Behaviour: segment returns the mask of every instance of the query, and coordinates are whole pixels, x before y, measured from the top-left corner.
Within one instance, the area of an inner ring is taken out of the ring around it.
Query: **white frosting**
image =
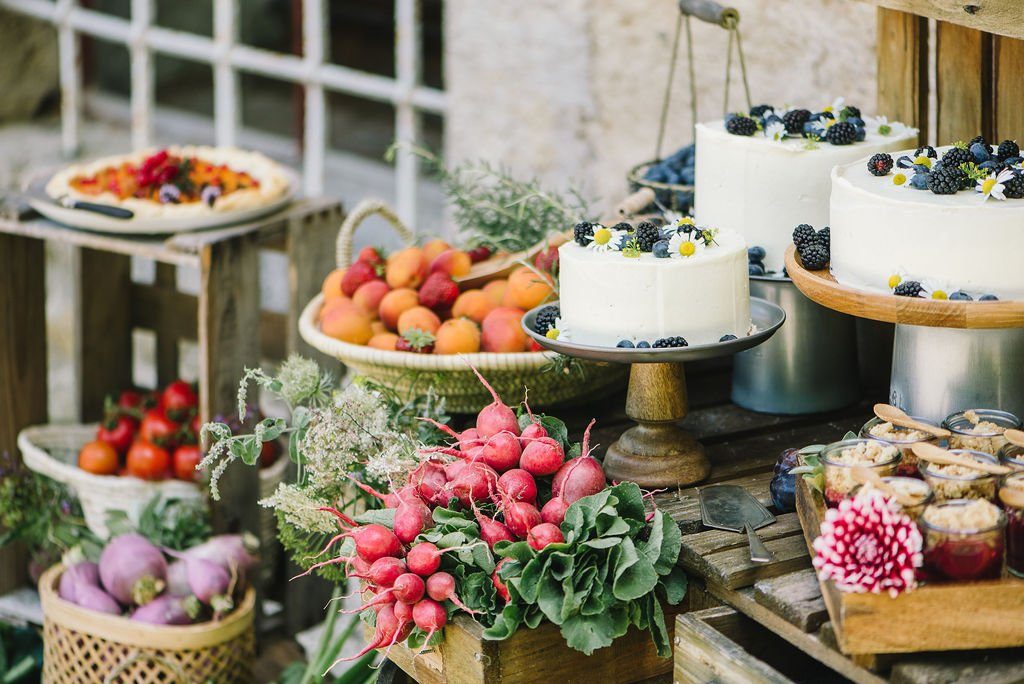
[[[774,141],[760,134],[741,136],[727,133],[722,120],[696,125],[695,198],[696,220],[701,224],[739,232],[751,246],[762,246],[766,251],[765,266],[768,271],[781,271],[784,265],[784,250],[791,242],[793,229],[799,224],[806,223],[819,230],[829,224],[829,173],[834,166],[880,152],[900,149],[916,143],[917,129],[909,129],[898,135],[885,136],[869,133],[863,142],[842,146],[820,142],[815,149],[806,149],[806,139],[788,138],[782,141]]]
[[[837,168],[832,172],[831,217],[831,272],[840,283],[865,289],[887,292],[890,275],[899,274],[905,279],[921,281],[929,289],[942,289],[948,294],[961,289],[975,296],[990,293],[1002,299],[1024,299],[1024,269],[1020,260],[1024,249],[1024,200],[983,200],[981,194],[971,190],[944,196],[893,184],[893,174],[878,178],[867,171],[865,158]],[[912,150],[893,153],[894,160],[902,154],[913,155]]]
[[[622,339],[653,342],[663,337],[682,336],[692,345],[716,342],[725,334],[746,336],[750,327],[749,291],[745,242],[738,233],[720,230],[715,239],[716,244],[690,257],[682,258],[657,258],[647,252],[633,259],[616,251],[600,252],[569,242],[559,248],[559,294],[562,324],[573,342],[598,346],[614,346]]]

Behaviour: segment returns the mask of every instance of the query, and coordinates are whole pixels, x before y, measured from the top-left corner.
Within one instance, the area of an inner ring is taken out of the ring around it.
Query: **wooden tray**
[[[904,297],[858,289],[840,284],[834,279],[829,270],[809,271],[802,266],[796,256],[795,246],[791,244],[786,250],[785,262],[788,275],[804,295],[822,306],[850,315],[884,322],[933,327],[958,328],[1024,328],[1024,301],[999,301],[989,302],[940,300]]]
[[[1024,581],[1006,576],[1004,579],[952,584],[928,584],[894,598],[887,595],[842,593],[831,581],[819,581],[840,650],[847,655],[1000,648],[1024,646]],[[797,510],[810,554],[814,557],[813,540],[819,535],[820,525],[825,516],[825,505],[821,496],[798,477],[797,484]]]

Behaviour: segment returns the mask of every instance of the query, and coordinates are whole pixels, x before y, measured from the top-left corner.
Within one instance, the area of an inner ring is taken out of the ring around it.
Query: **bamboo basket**
[[[255,600],[254,590],[249,588],[239,606],[231,613],[219,621],[186,626],[161,626],[134,622],[124,617],[104,614],[82,608],[59,598],[56,587],[64,567],[57,565],[46,571],[40,580],[39,589],[44,619],[44,665],[43,680],[49,684],[81,684],[85,683],[122,684],[187,684],[213,682],[220,684],[251,681],[251,664],[254,657],[253,611]]]
[[[457,413],[474,412],[491,402],[491,397],[472,372],[470,364],[481,372],[507,402],[516,403],[529,388],[531,404],[539,407],[573,403],[580,400],[592,400],[623,387],[629,366],[582,361],[583,376],[565,375],[545,370],[556,354],[552,352],[492,353],[486,352],[457,355],[434,355],[382,350],[340,341],[321,332],[318,321],[324,295],[318,294],[305,308],[299,320],[300,335],[309,344],[318,350],[339,360],[358,374],[366,376],[392,389],[404,399],[410,399],[430,388],[446,399],[446,410]],[[340,228],[336,246],[336,260],[339,267],[348,266],[352,257],[352,241],[355,231],[367,217],[381,215],[407,244],[413,244],[415,236],[382,201],[366,200],[359,204],[348,216]]]

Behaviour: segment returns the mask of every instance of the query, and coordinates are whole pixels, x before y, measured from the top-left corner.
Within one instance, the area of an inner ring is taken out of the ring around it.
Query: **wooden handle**
[[[1003,504],[1009,507],[1016,508],[1024,508],[1024,489],[1020,489],[1004,485],[999,491],[999,498]]]
[[[1012,471],[1009,467],[982,462],[966,456],[948,451],[932,444],[922,442],[914,444],[911,449],[921,459],[934,463],[946,465],[958,465],[991,474],[1002,475]]]
[[[854,480],[862,484],[869,484],[880,491],[888,498],[895,498],[899,504],[905,507],[917,505],[921,502],[911,496],[899,491],[890,484],[886,482],[873,470],[865,466],[856,466],[850,470]]]
[[[879,403],[874,405],[873,410],[875,415],[882,420],[889,422],[896,426],[913,429],[933,435],[940,439],[947,439],[952,435],[949,431],[945,429],[918,421],[912,418],[899,408],[888,404]]]
[[[644,186],[621,201],[616,208],[617,213],[622,216],[631,216],[639,213],[645,208],[655,201],[655,191],[651,188]]]
[[[375,199],[367,199],[362,201],[347,215],[340,228],[336,241],[336,263],[339,268],[347,267],[352,261],[352,243],[355,232],[364,220],[374,215],[379,215],[384,218],[399,235],[407,246],[415,240],[415,234],[403,224],[397,215],[384,201]]]
[[[1011,443],[1017,446],[1024,447],[1024,431],[1015,429],[1006,429],[1003,436]]]
[[[728,28],[739,24],[739,11],[733,8],[725,8],[713,0],[679,0],[678,4],[681,13],[709,23]]]

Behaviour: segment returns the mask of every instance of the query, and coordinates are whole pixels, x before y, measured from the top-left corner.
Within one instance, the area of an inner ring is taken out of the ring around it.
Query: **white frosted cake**
[[[951,147],[939,148],[934,157],[912,159],[915,149],[894,153],[891,159],[870,159],[875,171],[869,172],[869,158],[836,167],[832,174],[830,267],[838,282],[867,290],[894,291],[897,295],[959,299],[1024,299],[1024,268],[1020,259],[1024,251],[1024,174],[1020,171],[1019,151],[1011,157],[985,159],[984,152],[972,147],[980,158],[964,163],[965,148],[961,147],[955,166],[944,159]],[[956,167],[955,180],[942,167]],[[914,167],[912,161],[925,162]]]
[[[577,226],[576,239],[559,247],[560,332],[576,343],[598,346],[645,346],[660,347],[708,344],[729,335],[738,337],[748,335],[751,321],[745,240],[737,232],[699,229],[687,218],[676,225],[657,229],[652,223],[641,223],[633,234],[625,232],[623,223],[613,229],[589,223]],[[590,224],[590,234],[580,228]]]
[[[847,121],[847,110],[838,104],[822,112],[836,111],[835,118],[829,119],[821,112],[812,114],[808,110],[778,110],[778,115],[752,110],[752,117],[741,117],[756,122],[756,128],[730,125],[724,120],[697,124],[696,129],[695,211],[698,222],[741,233],[753,249],[751,274],[759,275],[755,253],[763,259],[763,270],[779,273],[784,267],[784,251],[797,224],[809,224],[820,230],[829,223],[830,172],[833,167],[879,152],[903,149],[916,143],[918,130],[879,119],[861,120],[857,108],[849,108],[850,127],[842,126],[851,136],[830,135],[828,129],[835,123]],[[812,118],[806,123],[786,117],[797,111],[805,112]],[[763,257],[756,248],[764,248]]]

